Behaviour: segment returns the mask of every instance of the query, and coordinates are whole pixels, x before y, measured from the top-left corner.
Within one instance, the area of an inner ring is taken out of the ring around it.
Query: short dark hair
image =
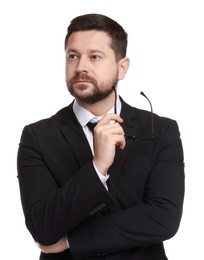
[[[74,18],[71,22],[67,29],[67,34],[65,40],[65,49],[66,49],[69,37],[74,32],[92,30],[102,31],[107,33],[110,37],[111,39],[111,43],[110,47],[112,48],[115,53],[116,59],[118,61],[126,56],[127,46],[127,40],[128,36],[126,32],[121,25],[117,23],[117,22],[106,16],[101,14],[86,14]]]

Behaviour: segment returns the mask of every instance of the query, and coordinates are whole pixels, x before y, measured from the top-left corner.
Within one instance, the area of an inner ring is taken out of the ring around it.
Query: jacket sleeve
[[[182,209],[184,193],[184,174],[183,153],[182,146],[176,121],[171,120],[163,136],[159,146],[153,168],[147,180],[144,193],[144,200],[133,207],[122,210],[110,215],[103,216],[99,214],[95,219],[88,219],[71,232],[68,232],[68,237],[72,254],[76,257],[82,257],[91,255],[115,253],[119,251],[156,244],[172,237],[177,231],[179,226],[182,213]]]
[[[34,239],[36,241],[44,245],[49,245],[56,242],[69,231],[79,225],[84,219],[88,218],[96,211],[102,211],[114,203],[106,189],[99,179],[96,173],[93,165],[91,161],[87,162],[84,166],[72,174],[72,177],[61,187],[49,168],[38,145],[38,140],[31,126],[29,125],[24,128],[21,139],[17,156],[18,176],[20,188],[21,198],[24,213],[27,227]]]

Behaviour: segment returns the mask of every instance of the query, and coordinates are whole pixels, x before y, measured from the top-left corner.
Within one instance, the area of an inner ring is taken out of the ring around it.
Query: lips
[[[75,81],[78,83],[82,83],[86,82],[91,83],[91,81],[82,79]]]
[[[76,82],[75,83],[81,84],[88,83],[94,83],[89,79],[78,79],[74,81]]]

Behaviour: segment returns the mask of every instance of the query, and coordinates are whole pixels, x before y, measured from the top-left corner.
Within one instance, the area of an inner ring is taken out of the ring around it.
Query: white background
[[[186,192],[183,217],[180,228],[176,236],[165,243],[167,254],[170,260],[193,259],[203,259],[203,241],[204,223],[203,200],[204,194],[203,183],[204,179],[203,164],[204,159],[203,148],[204,144],[203,101],[202,90],[204,86],[204,1],[194,0],[139,0],[130,1],[110,0],[76,0],[72,1],[42,0],[4,0],[0,0],[0,116],[1,120],[0,133],[0,160],[1,172],[0,195],[0,241],[1,255],[5,255],[7,259],[11,259],[10,253],[16,259],[37,260],[40,252],[25,227],[19,194],[16,166],[16,156],[21,132],[24,125],[52,115],[58,110],[71,102],[72,98],[67,91],[65,83],[64,68],[64,54],[63,45],[67,27],[71,19],[78,15],[91,12],[103,13],[118,21],[127,31],[129,35],[129,44],[128,55],[132,62],[126,78],[119,85],[119,94],[131,105],[150,110],[147,101],[139,93],[142,89],[153,103],[154,112],[164,116],[176,119],[179,125],[185,153],[186,173]]]

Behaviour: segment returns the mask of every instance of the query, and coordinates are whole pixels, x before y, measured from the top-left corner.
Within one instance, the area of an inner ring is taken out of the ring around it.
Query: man
[[[75,99],[68,107],[62,109],[52,117],[27,126],[23,130],[18,153],[18,174],[23,208],[27,227],[42,251],[39,259],[103,259],[118,260],[122,259],[155,260],[167,260],[162,242],[174,236],[178,229],[181,217],[184,192],[184,170],[182,146],[177,125],[175,121],[129,106],[116,93],[118,81],[124,78],[129,66],[129,60],[126,56],[127,40],[127,34],[120,25],[108,17],[97,14],[89,14],[74,18],[68,28],[65,42],[66,64],[66,81],[68,89]],[[92,130],[90,123],[98,123]]]

